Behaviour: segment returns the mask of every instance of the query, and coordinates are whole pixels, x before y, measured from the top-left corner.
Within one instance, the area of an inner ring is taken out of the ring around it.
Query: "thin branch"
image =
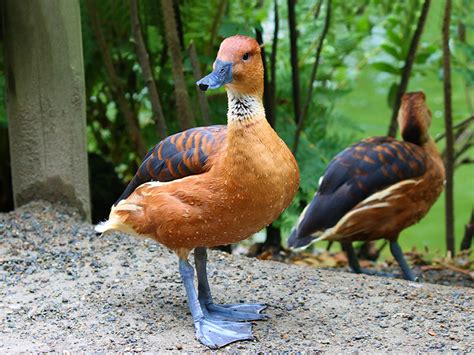
[[[298,65],[297,28],[295,10],[295,6],[296,0],[287,0],[288,12],[288,17],[290,37],[290,51],[291,59],[292,81],[292,93],[293,99],[294,119],[297,125],[301,117],[300,110],[301,109],[300,102],[300,90],[299,69]]]
[[[474,123],[474,116],[471,116],[457,123],[452,127],[453,129],[454,130],[463,129],[473,123]],[[442,132],[435,137],[435,142],[438,142],[443,139],[446,135],[446,133],[444,132]]]
[[[471,162],[470,158],[465,158],[461,161],[458,164],[458,161],[462,156],[465,153],[469,150],[474,146],[473,142],[467,142],[459,149],[460,150],[456,152],[454,161],[455,163],[455,168],[456,168],[461,165],[466,164]]]
[[[318,2],[312,7],[310,11],[312,11],[315,13],[308,13],[304,18],[302,22],[303,23],[311,22],[316,22],[319,18],[323,2],[323,0],[318,0]],[[314,40],[316,41],[312,42],[310,46],[308,46],[304,52],[302,58],[300,59],[300,63],[306,63],[307,61],[307,57],[311,56],[312,58],[314,49],[315,51],[319,43],[319,40]]]
[[[183,63],[175,17],[175,12],[173,6],[172,0],[161,0],[162,9],[165,27],[165,35],[172,65],[172,70],[174,81],[174,88],[177,112],[177,117],[181,130],[184,130],[193,127],[195,124],[193,112],[191,106],[186,84],[184,76]]]
[[[322,6],[323,0],[319,0],[317,4],[316,3],[316,8],[315,13],[313,19],[315,21],[319,18],[320,12]]]
[[[455,166],[455,168],[457,168],[463,165],[467,165],[472,164],[474,163],[474,159],[467,157],[458,162]]]
[[[451,270],[457,272],[461,273],[468,276],[472,279],[474,279],[474,272],[471,271],[466,269],[463,269],[454,265],[450,264],[450,263],[439,260],[440,261],[436,261],[436,263],[443,267]]]
[[[143,38],[139,14],[138,0],[130,0],[131,19],[132,27],[132,34],[143,77],[148,90],[152,111],[152,116],[155,123],[156,132],[159,139],[163,139],[168,135],[167,128],[160,101],[159,95],[156,84],[150,64],[148,51]]]
[[[274,0],[274,28],[272,46],[272,51],[270,57],[270,64],[269,87],[269,103],[268,107],[269,111],[269,122],[272,127],[275,127],[276,123],[276,61],[278,41],[279,25],[279,18],[278,1]]]
[[[191,42],[188,48],[188,53],[190,60],[193,72],[194,77],[197,81],[202,78],[202,74],[195,45],[194,42]],[[203,122],[206,125],[210,125],[211,121],[209,115],[209,107],[207,97],[203,91],[196,86],[199,104]]]
[[[327,0],[327,8],[325,21],[323,29],[317,48],[315,55],[315,59],[312,70],[308,87],[305,104],[301,113],[300,121],[299,119],[297,127],[295,134],[293,150],[293,154],[297,153],[301,132],[303,128],[306,115],[312,100],[313,90],[317,72],[320,62],[321,54],[324,42],[330,27],[331,17],[331,0]]]
[[[147,150],[139,127],[137,118],[130,108],[128,103],[125,97],[125,93],[120,80],[116,72],[108,45],[102,32],[100,22],[94,0],[87,0],[86,2],[95,36],[98,43],[107,74],[107,80],[120,110],[128,125],[132,143],[133,143],[136,153],[141,156],[145,155]]]
[[[273,126],[274,119],[272,110],[269,108],[271,100],[270,95],[269,83],[268,72],[268,66],[266,58],[266,54],[265,47],[263,47],[263,35],[261,30],[255,27],[256,36],[256,40],[261,46],[261,56],[263,64],[264,78],[264,94],[263,92],[264,105],[268,122]]]
[[[408,86],[411,72],[414,62],[418,45],[424,28],[430,5],[431,0],[425,0],[423,4],[420,16],[412,39],[410,45],[402,72],[400,83],[396,95],[389,127],[387,135],[391,137],[395,137],[397,130],[397,119],[402,97]]]
[[[217,34],[219,27],[219,25],[224,15],[225,9],[226,9],[228,0],[220,0],[219,4],[218,5],[216,13],[213,17],[213,20],[212,25],[210,31],[210,36],[208,44],[206,49],[206,53],[209,57],[214,46],[215,42],[217,38]]]
[[[276,94],[276,59],[279,24],[278,7],[277,0],[274,0],[274,27],[272,47],[272,51],[270,55],[270,70],[268,70],[267,56],[266,55],[265,47],[261,47],[262,59],[264,66],[264,102],[267,120],[274,129],[276,122],[276,102],[275,98]],[[270,250],[273,256],[282,249],[281,244],[281,229],[273,224],[266,227],[266,237],[265,241],[261,247],[261,251]],[[256,28],[256,33],[257,41],[261,44],[263,44],[262,32]]]
[[[471,249],[472,241],[474,237],[474,209],[472,209],[471,212],[471,217],[469,221],[466,225],[464,231],[464,237],[462,238],[461,245],[461,250],[466,250]]]
[[[469,90],[469,84],[468,80],[466,76],[463,76],[464,82],[464,92],[467,106],[468,106],[469,113],[472,115],[474,114],[474,103],[472,102]],[[458,31],[459,41],[464,44],[467,45],[466,27],[465,23],[461,21],[460,21],[458,25]]]
[[[447,250],[454,256],[455,250],[454,212],[454,198],[453,194],[454,188],[454,140],[452,122],[452,94],[450,52],[449,48],[451,12],[452,4],[452,0],[446,0],[442,30],[443,63],[444,113],[446,140],[446,156],[445,163],[446,175],[445,198],[446,237]]]
[[[468,151],[474,146],[474,133],[467,127],[462,128],[464,129],[459,129],[454,135],[454,145],[453,152],[454,150],[454,155],[453,162],[455,169],[459,166],[458,160]],[[446,151],[446,146],[441,155],[444,161],[446,159],[447,154]]]

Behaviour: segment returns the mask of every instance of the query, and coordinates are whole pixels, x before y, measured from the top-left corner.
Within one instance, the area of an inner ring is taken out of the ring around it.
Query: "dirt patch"
[[[183,287],[178,273],[176,256],[153,242],[140,240],[121,234],[96,237],[91,225],[77,221],[76,216],[67,209],[45,203],[34,203],[8,214],[0,214],[0,295],[0,351],[164,351],[168,350],[203,351],[208,350],[196,341]],[[243,301],[267,303],[270,320],[255,323],[254,330],[257,341],[235,343],[227,347],[226,351],[313,351],[336,352],[345,351],[384,352],[388,351],[407,352],[445,351],[474,352],[473,288],[411,283],[400,280],[329,271],[229,255],[210,251],[209,274],[216,301],[237,303]]]

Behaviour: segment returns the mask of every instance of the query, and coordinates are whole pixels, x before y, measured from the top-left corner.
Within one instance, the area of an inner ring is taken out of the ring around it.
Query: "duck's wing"
[[[401,142],[389,137],[373,137],[357,143],[338,154],[330,163],[320,181],[320,186],[312,201],[304,210],[287,244],[294,247],[303,246],[315,239],[310,235],[334,226],[343,216],[359,203],[375,193],[405,180],[422,176],[426,170],[425,153],[419,146],[405,142]]]
[[[166,182],[201,173],[208,171],[211,167],[209,163],[209,157],[216,153],[223,146],[227,130],[225,126],[210,126],[208,127],[200,127],[187,130],[168,137],[160,142],[149,150],[135,175],[115,204],[122,200],[127,198],[138,186],[147,182],[154,181]]]

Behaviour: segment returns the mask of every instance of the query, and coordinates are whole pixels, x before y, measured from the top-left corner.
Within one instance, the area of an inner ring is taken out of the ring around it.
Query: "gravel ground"
[[[14,212],[0,215],[0,321],[0,352],[32,351],[36,352],[59,351],[207,351],[194,338],[194,332],[177,268],[177,257],[153,242],[117,234],[96,238],[91,225],[79,222],[69,209],[42,203],[32,203]],[[331,353],[344,351],[385,352],[389,351],[404,352],[451,351],[463,353],[474,351],[474,318],[472,301],[474,294],[473,288],[411,283],[400,280],[313,269],[306,267],[210,252],[210,281],[217,301],[233,302],[250,301],[267,303],[270,320],[255,323],[254,331],[258,340],[231,344],[225,351],[322,351]]]

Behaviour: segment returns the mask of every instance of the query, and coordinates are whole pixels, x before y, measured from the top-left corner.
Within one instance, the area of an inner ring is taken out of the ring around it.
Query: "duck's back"
[[[143,184],[151,181],[168,182],[180,179],[188,176],[200,174],[208,170],[210,166],[208,163],[209,158],[219,153],[223,148],[227,131],[227,127],[223,125],[215,125],[213,126],[193,128],[170,136],[164,139],[149,150],[135,175],[115,204],[116,205],[122,200],[127,198],[138,187]]]

